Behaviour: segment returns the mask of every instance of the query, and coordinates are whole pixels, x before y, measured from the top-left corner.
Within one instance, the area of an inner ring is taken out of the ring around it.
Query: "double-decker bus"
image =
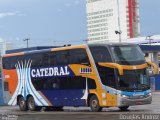
[[[130,106],[139,105],[150,104],[152,100],[152,94],[150,89],[150,85],[148,72],[147,68],[151,65],[156,75],[158,73],[158,69],[154,63],[150,62],[146,62],[144,55],[138,45],[132,44],[126,44],[122,43],[118,44],[114,44],[93,44],[53,48],[42,50],[38,50],[22,52],[7,54],[3,56],[3,71],[5,88],[9,93],[11,97],[8,103],[10,105],[19,105],[20,110],[24,111],[29,110],[33,111],[38,107],[52,107],[56,109],[62,109],[63,106],[72,106],[76,107],[83,106],[90,106],[91,111],[101,111],[105,107],[118,107],[122,110],[126,110]]]

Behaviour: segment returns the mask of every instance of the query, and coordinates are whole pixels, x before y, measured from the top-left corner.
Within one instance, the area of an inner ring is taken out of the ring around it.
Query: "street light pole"
[[[89,40],[88,39],[82,40],[87,43],[85,44],[87,44]]]
[[[122,34],[121,30],[120,21],[120,17],[119,4],[119,0],[117,0],[117,6],[118,18],[118,30],[119,28],[118,33],[116,30],[115,33],[118,34],[119,34],[119,42],[121,42],[121,32]]]
[[[27,38],[22,41],[25,41],[27,42],[27,49],[29,46],[29,42],[30,38]]]

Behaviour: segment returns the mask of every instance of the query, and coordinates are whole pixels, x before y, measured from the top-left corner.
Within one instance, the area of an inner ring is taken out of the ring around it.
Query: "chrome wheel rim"
[[[35,105],[34,104],[34,100],[30,100],[29,104],[29,108],[32,109],[33,109]]]
[[[93,108],[97,108],[98,104],[98,101],[97,100],[93,100],[92,102],[92,106]]]

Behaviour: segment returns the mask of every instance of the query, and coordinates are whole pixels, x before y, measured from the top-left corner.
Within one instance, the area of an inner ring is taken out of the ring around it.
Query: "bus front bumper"
[[[143,105],[147,104],[151,104],[152,100],[152,96],[151,95],[144,97],[145,96],[140,96],[136,98],[132,97],[134,98],[126,97],[119,97],[118,100],[118,107],[128,106]]]

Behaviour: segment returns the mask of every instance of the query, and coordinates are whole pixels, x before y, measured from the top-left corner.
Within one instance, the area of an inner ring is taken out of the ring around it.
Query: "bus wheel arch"
[[[22,95],[18,95],[17,98],[17,106],[18,104],[21,111],[26,111],[27,109],[27,104],[25,99]]]
[[[93,94],[90,94],[88,97],[87,103],[88,101],[88,106],[90,106],[92,112],[98,112],[102,110],[102,108],[99,103],[99,99],[98,99],[97,95]]]

